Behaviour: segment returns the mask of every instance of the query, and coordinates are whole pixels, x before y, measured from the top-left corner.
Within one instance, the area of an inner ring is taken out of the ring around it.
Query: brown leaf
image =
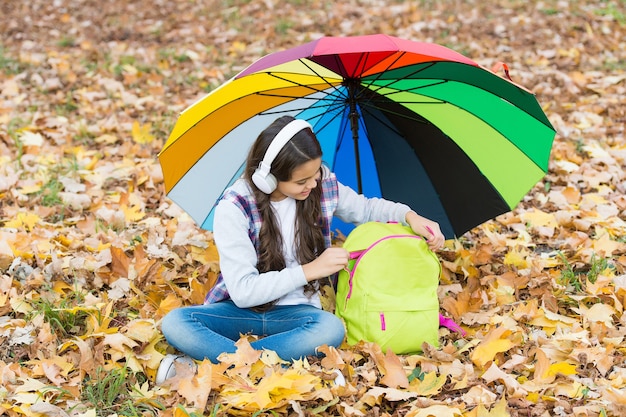
[[[408,388],[409,382],[405,370],[397,355],[396,355],[389,349],[384,356],[384,373],[381,373],[382,375],[380,382],[390,388]]]

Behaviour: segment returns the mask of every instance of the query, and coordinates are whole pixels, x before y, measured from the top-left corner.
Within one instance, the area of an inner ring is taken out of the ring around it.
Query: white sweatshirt
[[[253,307],[277,300],[279,304],[300,304],[305,303],[320,307],[318,294],[309,299],[303,294],[303,287],[307,282],[301,265],[287,266],[284,270],[261,273],[257,270],[257,255],[253,244],[248,235],[249,220],[244,212],[231,202],[222,199],[216,207],[213,230],[215,242],[218,250],[222,275],[232,301],[240,308]],[[368,198],[339,183],[339,200],[334,215],[343,221],[357,225],[370,221],[378,221],[385,222],[392,221],[406,224],[405,217],[411,209],[406,205],[377,198]],[[245,180],[240,179],[231,187],[242,196],[253,194]]]

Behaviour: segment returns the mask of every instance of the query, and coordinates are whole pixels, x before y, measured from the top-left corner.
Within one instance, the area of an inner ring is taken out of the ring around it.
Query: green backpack
[[[346,238],[343,247],[350,252],[351,260],[347,269],[340,271],[338,277],[335,314],[344,320],[347,332],[347,342],[352,345],[361,340],[378,343],[385,352],[389,349],[398,354],[420,353],[423,341],[438,347],[439,311],[437,292],[441,270],[441,264],[436,254],[431,251],[423,238],[413,233],[410,227],[395,223],[368,222],[357,227]]]

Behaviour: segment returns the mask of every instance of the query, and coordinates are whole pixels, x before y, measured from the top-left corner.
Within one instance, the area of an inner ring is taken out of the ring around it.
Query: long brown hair
[[[252,146],[247,159],[244,177],[252,187],[262,221],[259,237],[260,247],[257,269],[261,272],[275,271],[284,269],[286,265],[282,250],[283,246],[283,240],[279,226],[270,203],[270,196],[259,190],[252,181],[252,176],[265,154],[273,139],[284,126],[295,119],[290,116],[283,116],[277,119],[264,130],[260,134]],[[323,233],[324,221],[321,210],[321,187],[319,186],[312,190],[309,196],[303,200],[296,200],[295,255],[298,261],[303,264],[313,261],[325,248],[325,241]],[[280,151],[272,163],[270,172],[276,177],[277,181],[289,181],[294,170],[304,163],[322,156],[321,147],[314,133],[309,129],[304,129],[297,133]],[[305,289],[305,293],[310,296],[316,291],[310,283]]]

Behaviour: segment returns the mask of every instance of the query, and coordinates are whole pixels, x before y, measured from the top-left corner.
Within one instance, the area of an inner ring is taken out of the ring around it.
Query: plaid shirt
[[[231,190],[227,190],[220,199],[229,201],[236,205],[241,211],[245,213],[249,221],[248,235],[256,250],[258,256],[259,250],[259,234],[262,222],[258,208],[253,195],[249,194],[243,195],[237,193]],[[327,177],[322,179],[320,186],[322,187],[321,204],[324,237],[326,241],[326,247],[330,247],[331,243],[331,238],[330,227],[333,214],[338,204],[338,186],[336,178],[334,174],[330,173]],[[207,294],[203,304],[210,304],[229,299],[230,297],[222,276],[220,273],[218,279],[215,285]]]

